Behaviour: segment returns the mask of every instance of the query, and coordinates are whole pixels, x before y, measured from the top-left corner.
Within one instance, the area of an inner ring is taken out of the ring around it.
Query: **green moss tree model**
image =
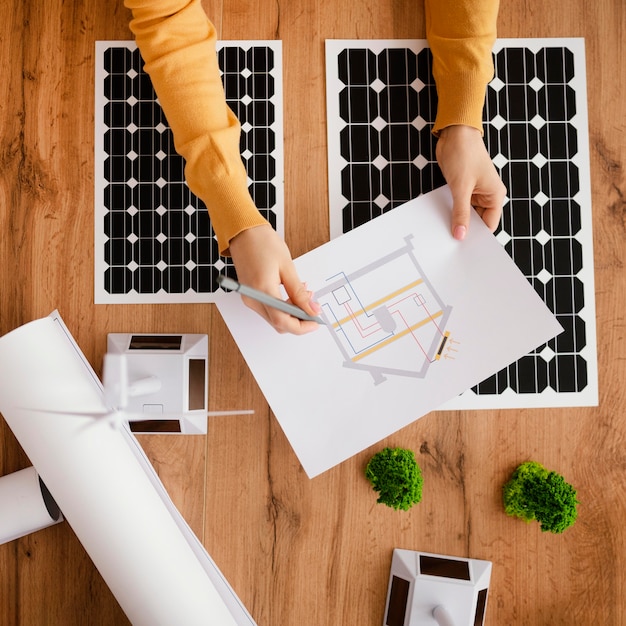
[[[365,473],[375,491],[379,492],[378,503],[382,503],[395,509],[407,510],[417,503],[421,501],[423,481],[421,470],[412,451],[401,448],[391,448],[387,447],[373,456],[367,465]]]
[[[509,481],[503,487],[504,510],[508,515],[518,517],[528,522],[536,519],[540,524],[541,530],[556,533],[561,533],[576,522],[577,515],[577,494],[573,487],[565,481],[561,475],[553,471],[549,471],[539,463],[532,461],[528,461],[518,466],[513,473]]]

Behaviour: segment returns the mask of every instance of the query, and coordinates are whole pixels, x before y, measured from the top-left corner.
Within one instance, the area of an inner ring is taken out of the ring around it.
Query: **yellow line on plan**
[[[425,325],[434,319],[442,316],[443,311],[438,311],[438,312],[399,333],[392,336],[364,352],[359,354],[351,359],[354,362],[366,357],[376,351],[405,336],[420,327]]]
[[[418,279],[376,301],[365,307],[353,315],[356,317],[378,307],[385,302],[410,289],[422,283],[424,279]],[[354,318],[352,316],[348,316],[332,324],[334,329]]]

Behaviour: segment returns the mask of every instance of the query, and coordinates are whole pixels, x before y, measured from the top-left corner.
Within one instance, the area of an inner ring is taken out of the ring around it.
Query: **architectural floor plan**
[[[412,236],[407,236],[403,245],[393,252],[347,275],[342,272],[328,278],[328,286],[316,292],[315,296],[322,309],[327,326],[343,356],[344,366],[369,372],[375,383],[383,382],[388,374],[423,378],[430,366],[438,360],[452,358],[450,351],[455,349],[447,325],[451,312],[451,307],[442,302],[435,289],[423,272],[413,252]]]

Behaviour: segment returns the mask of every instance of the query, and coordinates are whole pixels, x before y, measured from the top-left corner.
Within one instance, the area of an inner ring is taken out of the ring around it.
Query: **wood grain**
[[[494,565],[486,623],[501,625],[626,625],[626,532],[626,436],[625,283],[626,187],[624,174],[626,109],[621,91],[626,82],[626,14],[622,0],[566,0],[560,3],[502,2],[499,21],[500,37],[582,36],[586,44],[600,386],[600,406],[592,408],[433,413],[312,481],[305,475],[221,319],[211,305],[109,306],[93,304],[93,140],[94,42],[99,39],[130,39],[127,12],[120,1],[4,0],[0,30],[0,52],[3,63],[0,96],[0,334],[58,308],[91,363],[99,371],[108,332],[193,332],[210,334],[210,409],[254,408],[254,415],[210,418],[208,436],[141,436],[141,441],[175,501],[260,626],[381,625],[392,549],[398,547],[489,559]],[[326,38],[408,38],[425,36],[422,3],[381,0],[325,2],[319,0],[206,0],[205,6],[223,39],[280,38],[283,42],[286,191],[286,240],[296,256],[328,240],[324,43]],[[66,522],[0,547],[0,623],[4,625],[79,624],[126,624],[124,615]],[[558,537],[503,515],[500,488],[518,463],[532,458],[562,473],[578,490],[581,503],[577,525]],[[368,458],[383,445],[401,445],[415,450],[425,478],[423,502],[405,514],[379,505],[363,474]],[[0,474],[30,465],[4,421],[0,419]]]

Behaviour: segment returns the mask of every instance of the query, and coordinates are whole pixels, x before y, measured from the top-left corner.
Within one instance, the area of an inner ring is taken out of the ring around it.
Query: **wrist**
[[[439,131],[439,137],[441,138],[453,136],[458,137],[462,137],[481,136],[481,131],[474,127],[469,125],[461,124],[453,124],[455,125],[450,125],[443,128]]]

